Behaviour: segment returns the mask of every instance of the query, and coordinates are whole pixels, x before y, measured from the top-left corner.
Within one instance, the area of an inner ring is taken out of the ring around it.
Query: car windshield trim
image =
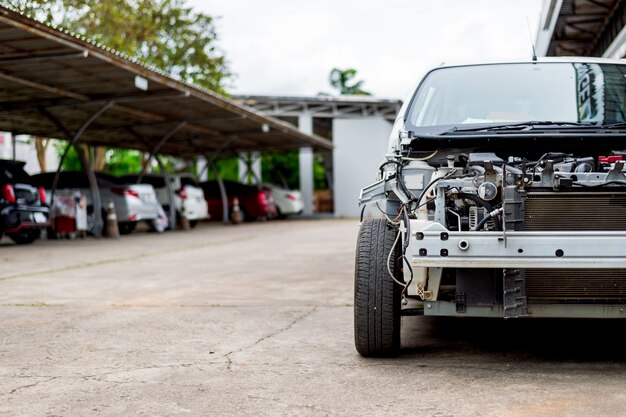
[[[596,128],[598,124],[595,122],[578,122],[556,121],[530,121],[526,122],[522,122],[490,125],[485,126],[485,125],[466,127],[455,126],[451,129],[443,133],[482,131],[496,131],[503,130],[520,131],[538,129],[545,129],[569,127],[573,127]]]

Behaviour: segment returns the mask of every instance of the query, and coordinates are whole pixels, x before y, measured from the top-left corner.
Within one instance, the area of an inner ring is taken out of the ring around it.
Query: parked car
[[[223,181],[227,194],[229,214],[232,213],[234,197],[238,199],[241,212],[244,220],[249,221],[257,219],[271,219],[277,217],[277,210],[272,196],[272,192],[267,188],[247,185],[231,181]],[[214,219],[222,219],[223,215],[222,201],[219,186],[217,181],[208,181],[199,184],[203,191],[211,213]]]
[[[18,244],[30,244],[39,237],[41,229],[49,226],[49,210],[46,204],[46,196],[42,187],[37,187],[36,182],[24,170],[24,162],[8,160],[0,160],[0,185],[1,189],[0,200],[0,236],[6,235]]]
[[[148,184],[128,184],[113,176],[102,173],[96,174],[102,202],[102,211],[103,219],[106,219],[106,207],[110,201],[114,202],[120,234],[129,234],[134,230],[138,222],[145,221],[151,224],[159,219],[159,205],[154,188]],[[88,179],[85,173],[78,171],[67,171],[61,172],[57,188],[59,190],[78,190],[87,196],[88,227],[90,232],[94,233],[93,204]],[[34,175],[34,180],[40,185],[44,187],[47,198],[49,198],[55,174],[53,171]]]
[[[626,61],[570,57],[517,62],[438,67],[427,73],[410,100],[405,101],[389,137],[387,156],[378,169],[379,181],[362,189],[359,203],[379,206],[385,217],[363,220],[359,234],[356,254],[354,319],[356,348],[363,356],[391,356],[399,353],[402,315],[420,315],[495,318],[566,318],[625,319],[626,302]]]
[[[304,205],[301,193],[298,191],[280,187],[272,184],[264,184],[264,187],[270,190],[277,210],[277,216],[282,218],[290,215],[302,213]]]
[[[172,186],[175,192],[175,204],[178,218],[180,218],[183,209],[191,227],[195,227],[198,221],[210,218],[209,215],[208,205],[205,199],[203,191],[193,177],[187,174],[170,175]],[[140,182],[152,185],[156,191],[157,199],[167,213],[169,210],[169,197],[164,177],[158,174],[148,174],[143,176]],[[140,175],[124,175],[121,179],[129,183],[135,183]]]

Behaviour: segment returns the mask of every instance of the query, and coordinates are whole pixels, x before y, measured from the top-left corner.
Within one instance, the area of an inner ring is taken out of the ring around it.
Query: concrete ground
[[[626,416],[626,346],[622,340],[626,323],[582,321],[495,321],[409,317],[403,321],[403,355],[391,360],[363,359],[354,351],[352,321],[352,279],[357,222],[352,220],[308,220],[272,222],[226,227],[217,224],[201,225],[190,233],[172,232],[161,235],[138,233],[115,240],[48,241],[21,248],[3,240],[0,249],[3,269],[0,273],[0,416],[197,416],[270,415],[545,416]]]

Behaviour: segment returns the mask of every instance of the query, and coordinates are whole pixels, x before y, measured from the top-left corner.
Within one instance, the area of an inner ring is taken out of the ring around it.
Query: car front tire
[[[392,357],[398,355],[400,347],[400,325],[401,293],[402,287],[393,281],[387,269],[387,260],[392,248],[394,252],[391,257],[390,267],[395,277],[400,277],[400,268],[397,261],[400,255],[400,242],[393,248],[394,243],[399,232],[397,228],[384,219],[367,219],[362,223],[358,237],[356,257],[354,293],[354,321],[355,345],[358,352],[364,357]]]

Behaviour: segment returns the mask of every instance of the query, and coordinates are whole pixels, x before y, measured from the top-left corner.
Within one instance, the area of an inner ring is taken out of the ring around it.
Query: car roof
[[[457,62],[453,61],[449,62],[445,62],[435,68],[445,68],[469,66],[494,65],[503,64],[522,64],[545,63],[580,63],[603,64],[609,64],[626,65],[626,59],[615,59],[592,57],[578,57],[574,56],[566,57],[538,57],[535,62],[531,59],[505,60],[490,60],[471,62]]]

